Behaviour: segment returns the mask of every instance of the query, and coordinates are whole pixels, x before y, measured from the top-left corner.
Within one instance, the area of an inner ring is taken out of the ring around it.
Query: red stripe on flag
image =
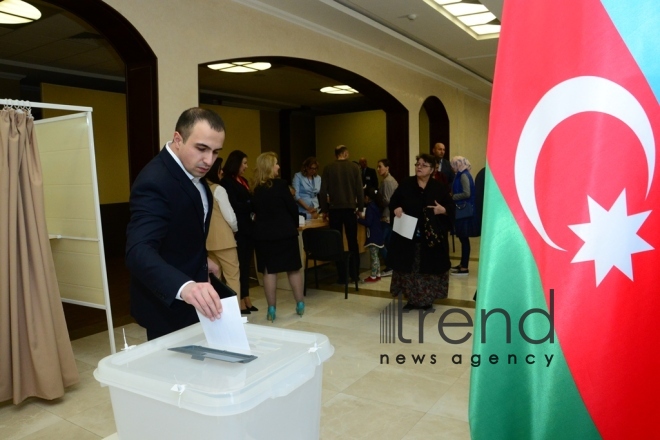
[[[655,167],[656,159],[646,151],[638,137],[647,117],[656,143],[660,140],[660,109],[648,84],[599,0],[506,0],[497,62],[490,125],[488,160],[492,173],[530,246],[539,269],[545,292],[555,288],[555,317],[557,334],[575,382],[600,433],[607,438],[631,438],[659,434],[657,405],[644,403],[660,396],[660,354],[655,346],[656,311],[660,306],[660,251],[660,193],[655,172],[648,195],[649,162]],[[621,224],[615,224],[616,216],[604,217],[609,228],[599,228],[592,259],[572,263],[586,242],[568,226],[596,224],[595,211],[589,211],[589,197],[607,213],[625,189],[625,213]],[[530,132],[536,136],[558,113],[568,115],[543,138],[537,155],[531,141],[519,146],[520,136],[535,108],[539,111]],[[560,85],[586,76],[578,89],[568,94]],[[519,147],[529,152],[519,166],[523,171],[516,180],[516,158]],[[634,215],[651,211],[638,230],[633,231]],[[655,250],[634,250],[635,236],[652,246]],[[590,89],[599,91],[593,103],[583,106]],[[625,273],[626,251],[632,264],[632,279]],[[635,105],[617,98],[618,91],[633,98]],[[597,266],[608,269],[601,281],[597,280]],[[535,202],[538,210],[538,223],[529,216]],[[559,101],[547,98],[552,90],[561,96]],[[521,194],[534,195],[532,205]],[[535,170],[533,181],[526,178],[529,170]],[[637,106],[642,110],[642,118],[634,114]],[[570,116],[572,109],[587,108]],[[552,103],[543,111],[543,103]],[[547,235],[544,240],[540,225]]]

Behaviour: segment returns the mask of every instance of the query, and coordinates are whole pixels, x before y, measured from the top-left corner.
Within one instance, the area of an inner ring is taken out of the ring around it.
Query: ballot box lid
[[[231,363],[213,359],[195,360],[188,354],[169,350],[170,348],[191,345],[208,346],[200,323],[102,359],[94,373],[95,378],[103,385],[117,388],[209,416],[222,416],[238,414],[252,409],[267,399],[285,396],[311,379],[322,370],[319,366],[333,355],[334,349],[325,335],[279,328],[247,324],[245,327],[251,351],[258,358],[248,363]]]

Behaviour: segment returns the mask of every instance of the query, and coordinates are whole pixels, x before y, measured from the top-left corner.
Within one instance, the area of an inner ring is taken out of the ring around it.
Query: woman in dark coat
[[[276,295],[277,273],[286,272],[291,286],[296,304],[296,313],[302,317],[305,309],[305,304],[303,300],[303,278],[300,270],[302,266],[298,238],[298,208],[286,182],[276,178],[280,169],[275,152],[267,152],[258,156],[254,175],[252,205],[255,215],[254,236],[257,259],[257,270],[263,274],[264,291],[268,304],[267,320],[274,321],[276,316]]]
[[[239,264],[240,280],[240,306],[242,314],[249,314],[253,311],[259,310],[252,305],[249,295],[250,266],[254,250],[252,231],[253,227],[251,217],[251,196],[248,182],[244,176],[244,174],[248,167],[246,154],[239,150],[234,150],[228,156],[223,169],[223,177],[219,183],[227,192],[228,198],[237,218],[238,230],[235,234]]]
[[[449,257],[448,234],[455,207],[446,184],[431,178],[436,169],[437,164],[435,156],[423,154],[417,157],[414,176],[404,179],[391,197],[389,207],[393,216],[400,217],[405,214],[418,219],[412,241],[396,233],[392,234],[387,264],[393,269],[393,273],[390,291],[394,296],[403,295],[409,299],[404,309],[429,309],[435,299],[446,298],[448,293],[448,275],[451,264]],[[425,216],[430,224],[426,225]],[[427,234],[432,230],[434,234]]]

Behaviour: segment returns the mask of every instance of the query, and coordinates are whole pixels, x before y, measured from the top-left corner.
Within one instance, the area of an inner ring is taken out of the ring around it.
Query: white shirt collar
[[[188,177],[193,183],[197,184],[198,181],[199,183],[200,178],[194,176],[187,171],[178,157],[172,150],[170,147],[172,141],[170,141],[166,143],[165,147],[172,157]]]

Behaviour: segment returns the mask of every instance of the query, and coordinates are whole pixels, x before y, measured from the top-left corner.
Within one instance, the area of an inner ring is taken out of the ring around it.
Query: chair
[[[318,276],[317,261],[333,261],[339,264],[344,264],[346,276],[345,283],[345,299],[348,299],[348,280],[350,276],[349,266],[350,256],[350,252],[344,250],[342,237],[340,232],[336,230],[327,228],[310,228],[303,230],[302,235],[305,255],[304,286],[304,296],[306,296],[306,289],[307,285],[306,278],[310,260],[314,260],[314,264],[316,288],[319,289]],[[356,277],[355,284],[356,291],[359,290],[357,278]]]

